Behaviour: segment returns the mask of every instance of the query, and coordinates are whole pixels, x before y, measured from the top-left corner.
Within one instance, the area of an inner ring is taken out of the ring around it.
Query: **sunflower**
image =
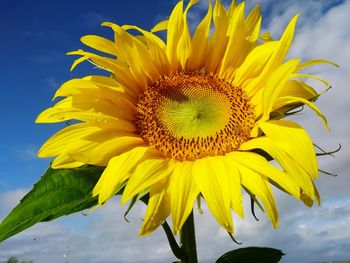
[[[36,121],[40,123],[50,123],[74,120],[72,124],[64,128],[47,140],[39,151],[39,157],[55,157],[52,168],[73,168],[88,164],[106,167],[93,191],[93,195],[98,197],[98,203],[103,204],[122,188],[122,204],[147,193],[149,198],[146,212],[140,234],[145,235],[152,232],[171,215],[174,233],[177,234],[192,211],[196,200],[204,199],[209,209],[219,224],[229,232],[233,232],[232,210],[243,218],[242,189],[261,204],[263,209],[275,228],[278,224],[278,213],[271,185],[302,201],[309,206],[320,199],[313,180],[318,177],[318,166],[314,146],[306,131],[299,124],[283,118],[292,114],[291,110],[304,105],[310,107],[323,121],[326,128],[326,119],[313,102],[321,95],[300,79],[315,78],[329,84],[325,80],[299,72],[304,68],[314,64],[331,62],[323,60],[314,60],[301,63],[299,58],[286,59],[286,55],[291,44],[298,16],[293,17],[279,40],[272,40],[268,32],[260,35],[261,14],[258,5],[246,17],[244,13],[244,2],[238,4],[234,2],[227,8],[218,0],[213,7],[210,1],[206,14],[191,34],[186,13],[199,0],[191,0],[186,7],[182,0],[174,7],[168,20],[160,22],[150,31],[129,25],[122,26],[107,22],[101,24],[114,30],[114,41],[95,35],[88,35],[81,38],[82,43],[100,52],[98,54],[82,50],[67,53],[81,56],[72,64],[72,69],[86,59],[98,68],[108,72],[108,76],[95,75],[69,80],[57,90],[55,97],[66,97],[39,115]],[[166,41],[154,33],[159,31],[166,31]]]

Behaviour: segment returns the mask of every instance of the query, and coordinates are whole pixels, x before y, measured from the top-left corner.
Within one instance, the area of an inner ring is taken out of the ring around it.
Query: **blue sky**
[[[87,63],[70,72],[69,68],[75,58],[64,55],[69,51],[81,48],[80,37],[87,34],[96,34],[112,38],[112,31],[99,26],[101,22],[110,21],[120,24],[135,24],[149,30],[156,22],[167,17],[176,1],[118,1],[114,0],[86,1],[17,1],[2,0],[1,5],[0,25],[1,69],[1,92],[3,100],[0,106],[1,127],[0,132],[0,218],[4,217],[48,167],[50,160],[36,158],[36,152],[44,141],[62,126],[34,124],[35,117],[44,109],[52,105],[51,98],[60,84],[72,78],[100,72]],[[349,168],[350,126],[349,122],[350,78],[350,30],[347,26],[350,22],[350,0],[340,1],[313,0],[308,1],[296,0],[257,0],[247,2],[247,10],[259,2],[264,13],[263,28],[278,37],[289,19],[297,12],[302,13],[294,43],[289,56],[297,56],[305,59],[318,58],[330,59],[342,65],[340,70],[327,67],[316,67],[312,72],[324,77],[333,83],[334,88],[321,98],[318,105],[328,117],[332,133],[323,132],[321,124],[311,112],[298,117],[312,135],[316,143],[326,148],[334,149],[341,142],[344,148],[335,158],[320,158],[320,167],[339,174],[336,179],[322,175],[318,183],[324,201],[321,206],[309,209],[287,197],[277,194],[281,217],[280,230],[273,230],[261,214],[261,222],[254,222],[247,211],[247,220],[236,222],[237,238],[245,245],[278,246],[287,252],[286,262],[292,262],[296,259],[301,262],[314,262],[333,259],[350,259],[350,231],[342,229],[350,225]],[[122,255],[117,262],[169,262],[172,258],[163,233],[159,230],[153,235],[140,239],[137,235],[144,209],[141,204],[130,216],[133,220],[129,226],[121,217],[125,209],[120,207],[118,199],[86,218],[78,214],[49,223],[36,226],[20,235],[0,244],[0,261],[12,255],[33,260],[37,263],[48,262],[62,262],[65,254],[69,262],[116,262],[115,256]],[[233,247],[226,235],[219,229],[207,211],[205,218],[198,217],[199,254],[202,261],[208,262]],[[197,8],[197,12],[203,12],[207,1],[201,1]],[[192,11],[189,19],[193,22],[198,21],[198,15]],[[33,242],[33,237],[39,237],[37,243]],[[133,245],[139,248],[136,252],[132,250]]]

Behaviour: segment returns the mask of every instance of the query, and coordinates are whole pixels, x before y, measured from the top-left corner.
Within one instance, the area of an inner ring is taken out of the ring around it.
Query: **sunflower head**
[[[306,67],[318,63],[333,63],[322,60],[309,61],[301,63],[299,58],[285,59],[292,41],[298,16],[292,18],[281,37],[273,41],[269,33],[260,34],[261,14],[257,6],[245,17],[244,2],[237,4],[233,2],[227,9],[217,0],[213,8],[210,1],[206,14],[191,35],[187,19],[188,10],[199,1],[191,0],[185,8],[181,0],[174,8],[168,20],[162,21],[149,31],[130,25],[121,26],[107,22],[102,24],[114,30],[114,40],[92,35],[84,36],[81,40],[86,46],[108,54],[105,56],[81,50],[68,53],[80,56],[74,63],[72,68],[87,59],[100,69],[109,72],[109,77],[94,75],[68,81],[59,88],[54,97],[65,97],[38,116],[37,122],[54,122],[78,120],[49,138],[39,151],[39,157],[55,157],[52,168],[72,168],[87,164],[97,165],[106,167],[92,193],[102,205],[123,187],[122,204],[147,192],[149,197],[148,206],[141,231],[142,235],[150,233],[171,215],[175,234],[179,231],[190,213],[197,198],[203,198],[219,224],[229,232],[233,233],[232,210],[243,218],[242,188],[255,199],[262,203],[266,214],[275,228],[278,223],[278,213],[271,187],[273,185],[311,206],[315,198],[319,203],[319,196],[312,180],[317,178],[318,170],[316,155],[313,144],[306,131],[297,123],[283,119],[295,108],[306,105],[319,115],[327,128],[326,119],[314,103],[320,94],[299,78],[319,78],[298,72]],[[157,31],[166,31],[166,40],[156,36]],[[275,160],[278,166],[274,166],[269,160]],[[129,30],[140,32],[135,36]]]

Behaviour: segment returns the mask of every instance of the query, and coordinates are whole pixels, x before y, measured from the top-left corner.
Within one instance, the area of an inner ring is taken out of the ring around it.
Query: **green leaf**
[[[97,204],[97,198],[92,196],[92,190],[97,182],[105,167],[89,166],[86,165],[75,169],[53,169],[49,168],[32,189],[0,224],[0,242],[26,229],[39,222],[50,221],[61,216],[70,214],[93,207]]]
[[[284,254],[282,251],[277,249],[264,247],[245,247],[247,248],[242,248],[230,251],[221,256],[215,263],[274,263],[279,262]]]

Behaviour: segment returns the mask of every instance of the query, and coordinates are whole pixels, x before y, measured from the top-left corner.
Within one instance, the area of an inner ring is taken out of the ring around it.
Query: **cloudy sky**
[[[320,168],[339,175],[334,177],[321,174],[317,183],[322,199],[322,206],[309,209],[286,195],[275,192],[280,214],[280,227],[275,231],[264,216],[258,212],[259,222],[255,221],[249,211],[249,200],[246,198],[246,218],[242,220],[235,217],[235,238],[244,244],[239,246],[232,242],[225,232],[218,226],[204,206],[204,215],[196,215],[198,250],[200,262],[212,262],[226,251],[243,246],[269,246],[282,249],[286,255],[281,262],[319,262],[350,259],[350,149],[350,86],[350,0],[251,0],[247,2],[247,10],[259,2],[264,14],[263,30],[269,30],[277,39],[290,18],[296,13],[301,12],[294,44],[288,56],[309,59],[316,58],[329,59],[341,65],[340,69],[324,65],[313,67],[310,72],[326,78],[333,84],[333,88],[320,98],[318,105],[328,117],[331,132],[325,132],[319,119],[307,110],[295,118],[309,131],[315,143],[323,148],[331,150],[342,144],[342,150],[334,157],[323,157],[319,159]],[[111,21],[120,24],[137,24],[149,30],[159,20],[166,18],[176,1],[126,1],[104,0],[96,1],[18,1],[2,0],[0,17],[1,91],[3,100],[0,106],[1,127],[0,134],[0,219],[5,216],[40,177],[49,164],[50,160],[36,158],[36,152],[40,146],[61,125],[45,125],[33,124],[38,113],[51,104],[51,98],[56,88],[68,79],[87,75],[93,71],[91,65],[83,65],[70,74],[69,68],[74,58],[65,56],[65,52],[81,48],[79,38],[86,34],[97,34],[112,37],[112,33],[107,29],[99,27],[100,22]],[[130,214],[128,223],[122,218],[126,208],[119,205],[119,199],[115,199],[86,217],[79,213],[52,222],[39,224],[0,244],[0,261],[12,256],[17,256],[22,259],[32,259],[35,263],[58,262],[90,263],[99,262],[170,262],[174,260],[162,229],[144,238],[137,237],[145,209],[143,205],[137,205]],[[192,23],[197,22],[208,3],[202,0],[189,16]],[[312,82],[320,92],[326,88],[317,82]]]

